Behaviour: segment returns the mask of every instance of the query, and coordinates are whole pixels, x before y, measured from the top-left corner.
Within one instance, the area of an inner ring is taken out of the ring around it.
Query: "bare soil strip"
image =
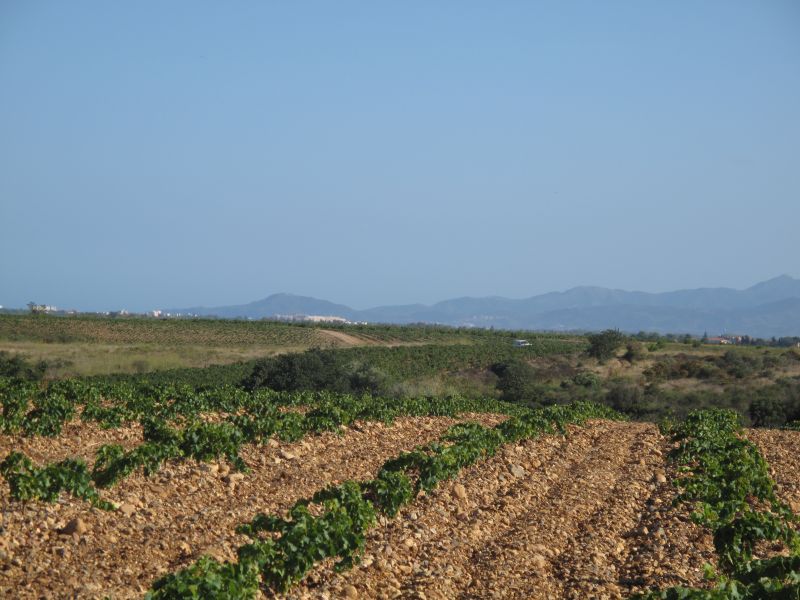
[[[760,451],[769,464],[772,476],[776,483],[776,490],[780,498],[789,504],[795,513],[800,514],[800,431],[794,431],[767,429],[751,429],[746,432],[748,439],[757,445]]]
[[[18,598],[101,598],[107,595],[116,599],[140,597],[157,577],[185,566],[204,553],[223,559],[234,559],[234,549],[247,540],[233,531],[237,525],[252,518],[256,512],[277,513],[331,483],[371,477],[389,457],[438,438],[446,428],[458,421],[473,420],[491,427],[504,418],[490,415],[466,415],[461,418],[401,418],[388,427],[378,423],[358,423],[340,436],[331,433],[312,437],[291,445],[274,442],[269,446],[244,446],[241,455],[253,470],[245,475],[229,472],[227,465],[172,462],[151,478],[135,474],[104,493],[105,498],[123,504],[119,511],[107,512],[92,508],[88,503],[65,496],[56,504],[11,501],[7,485],[0,485],[0,596]],[[72,519],[79,518],[86,530],[66,536],[58,532]],[[89,430],[86,436],[68,435],[74,450],[77,439],[94,444],[98,431]],[[50,440],[29,440],[29,446],[48,443],[57,449],[60,439]],[[42,447],[41,454],[61,456],[63,451],[45,452]],[[3,439],[5,451],[10,440]]]
[[[573,428],[569,437],[544,437],[501,450],[495,457],[467,469],[458,480],[447,484],[402,512],[397,519],[370,533],[363,564],[352,571],[338,575],[325,568],[314,573],[304,586],[289,594],[294,598],[330,598],[349,597],[378,598],[618,598],[628,594],[634,586],[623,573],[641,547],[652,542],[635,538],[640,533],[649,539],[640,522],[649,514],[647,502],[655,506],[658,493],[671,491],[664,486],[664,440],[653,425],[599,422],[582,428]],[[660,585],[659,575],[645,562],[635,579],[643,585]],[[701,567],[704,559],[691,548],[681,549]]]
[[[0,460],[11,451],[22,452],[37,464],[59,461],[70,457],[81,458],[91,465],[98,447],[105,444],[119,444],[128,449],[143,443],[143,429],[138,423],[131,423],[121,427],[103,430],[96,422],[83,422],[77,418],[65,423],[60,435],[56,438],[37,436],[9,435],[0,434]]]
[[[348,347],[374,344],[374,341],[355,336],[341,331],[321,329],[318,331],[321,336],[331,341],[335,342],[337,346]]]
[[[716,556],[710,531],[691,520],[692,507],[688,504],[672,505],[678,491],[675,485],[677,472],[674,464],[666,460],[663,471],[658,471],[648,488],[650,492],[644,504],[639,506],[641,513],[639,522],[624,535],[626,546],[621,563],[618,568],[618,584],[624,595],[653,588],[661,589],[678,585],[689,587],[707,587],[703,570],[705,563],[715,564]],[[656,451],[665,457],[672,448],[669,440],[663,439]]]

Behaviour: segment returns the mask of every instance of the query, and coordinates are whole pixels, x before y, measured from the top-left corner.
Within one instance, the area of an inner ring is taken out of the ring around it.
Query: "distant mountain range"
[[[524,299],[493,297],[476,298],[468,297],[446,300],[429,306],[421,304],[376,307],[358,311],[347,306],[313,298],[281,293],[247,304],[232,306],[168,309],[169,312],[228,318],[266,318],[281,315],[313,315],[336,316],[355,321],[404,324],[413,323],[432,323],[448,325],[560,331],[618,328],[627,332],[648,331],[666,333],[718,334],[722,333],[743,334],[759,337],[800,336],[800,280],[784,275],[741,290],[726,288],[705,288],[659,293],[633,292],[596,287],[578,287],[562,292],[552,292]]]

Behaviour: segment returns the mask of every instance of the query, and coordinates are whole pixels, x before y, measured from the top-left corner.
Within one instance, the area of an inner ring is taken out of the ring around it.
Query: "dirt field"
[[[688,510],[670,506],[674,491],[666,458],[668,442],[652,424],[599,422],[572,428],[569,437],[547,436],[503,449],[495,456],[466,469],[457,479],[420,498],[392,520],[382,520],[370,533],[362,565],[339,575],[325,562],[287,596],[293,598],[619,598],[651,586],[703,585],[702,565],[714,559],[710,536],[688,519]],[[0,487],[0,596],[11,598],[140,598],[156,577],[187,565],[204,553],[223,559],[234,559],[233,549],[246,540],[233,529],[259,512],[278,512],[332,482],[372,477],[385,459],[439,436],[455,420],[446,418],[405,418],[388,427],[374,422],[349,428],[344,435],[325,434],[294,443],[245,448],[242,455],[253,471],[241,478],[224,464],[171,463],[153,478],[135,475],[102,494],[123,506],[117,512],[105,512],[65,496],[56,504],[11,501],[6,483]],[[95,446],[112,441],[132,446],[142,438],[138,427],[106,431],[73,422],[57,440],[0,437],[0,457],[12,449],[23,450],[38,462],[76,455],[91,459]],[[750,432],[771,462],[786,500],[800,501],[800,432]],[[80,518],[86,531],[68,535],[58,532],[73,518]],[[464,417],[490,425],[502,417],[475,415]]]
[[[687,512],[670,508],[671,487],[663,481],[665,441],[653,425],[600,422],[585,428],[574,428],[570,437],[545,437],[513,447],[467,470],[463,476],[417,503],[385,527],[376,528],[370,536],[363,565],[339,576],[326,569],[311,577],[306,585],[290,594],[294,598],[356,597],[373,598],[620,598],[646,586],[680,583],[696,585],[702,582],[702,565],[714,552],[709,539],[688,520]],[[523,468],[523,476],[514,476],[511,465]]]
[[[244,477],[230,473],[227,464],[172,463],[150,479],[138,474],[103,492],[105,498],[124,505],[125,511],[106,512],[64,495],[56,505],[37,502],[23,503],[11,500],[5,482],[0,491],[2,514],[0,541],[0,595],[11,598],[74,597],[140,598],[155,578],[197,558],[204,553],[227,559],[235,558],[233,550],[246,539],[234,533],[235,526],[249,519],[258,511],[273,512],[283,510],[332,482],[371,477],[387,458],[437,438],[456,420],[447,418],[399,418],[391,428],[378,423],[365,423],[349,429],[345,435],[325,434],[291,444],[275,443],[267,447],[243,447],[242,456],[253,470]],[[14,449],[23,451],[38,462],[59,460],[70,454],[90,458],[101,443],[123,443],[129,446],[142,439],[138,428],[105,431],[75,423],[56,441],[42,438],[24,439],[0,436],[0,457]],[[80,518],[87,528],[84,534],[63,535],[58,532],[73,518]],[[481,415],[470,419],[489,425],[499,423],[500,417]]]

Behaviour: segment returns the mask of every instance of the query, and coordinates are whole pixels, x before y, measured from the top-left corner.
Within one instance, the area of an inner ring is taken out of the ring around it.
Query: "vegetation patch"
[[[715,580],[714,589],[690,589],[678,587],[636,596],[645,599],[692,598],[714,600],[721,599],[797,598],[800,593],[800,536],[797,531],[798,519],[789,506],[778,499],[768,466],[755,445],[743,438],[739,416],[732,411],[706,410],[691,413],[685,422],[673,429],[673,439],[679,444],[671,456],[682,474],[676,483],[679,492],[675,502],[691,502],[695,508],[692,519],[711,530],[718,559],[719,575],[707,566],[708,577]],[[762,559],[755,558],[756,547],[763,542],[780,543],[789,555]]]

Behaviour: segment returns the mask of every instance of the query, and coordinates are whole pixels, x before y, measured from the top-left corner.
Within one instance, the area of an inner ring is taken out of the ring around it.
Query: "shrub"
[[[787,420],[784,404],[778,398],[772,397],[763,397],[761,398],[756,398],[752,403],[749,410],[749,415],[753,425],[756,427],[778,427],[785,424]]]
[[[641,343],[633,341],[628,343],[626,348],[626,352],[623,358],[629,362],[633,363],[642,359],[644,355],[644,349]]]
[[[540,395],[540,387],[537,381],[537,372],[531,365],[523,361],[513,361],[515,362],[497,364],[492,367],[492,371],[498,376],[497,388],[501,393],[501,400],[515,402],[536,402]]]
[[[571,380],[574,385],[582,387],[591,388],[599,387],[600,383],[600,379],[597,374],[590,371],[584,371],[575,375]]]
[[[608,391],[606,395],[605,403],[613,409],[620,412],[636,417],[641,417],[644,411],[644,394],[642,389],[638,385],[623,383],[619,383],[612,386]]]
[[[258,361],[255,365],[252,373],[245,382],[245,387],[251,390],[266,388],[278,391],[323,390],[341,393],[364,393],[380,394],[385,388],[385,378],[379,370],[367,364],[354,362],[340,352],[334,352],[314,349],[301,353],[286,354],[278,357]]]
[[[602,361],[614,357],[617,351],[625,341],[625,336],[618,330],[609,329],[597,334],[588,336],[589,346],[587,351],[589,355]]]
[[[47,363],[43,361],[33,364],[18,355],[13,355],[5,351],[0,351],[0,377],[6,377],[28,381],[39,381],[44,377],[47,367]]]

